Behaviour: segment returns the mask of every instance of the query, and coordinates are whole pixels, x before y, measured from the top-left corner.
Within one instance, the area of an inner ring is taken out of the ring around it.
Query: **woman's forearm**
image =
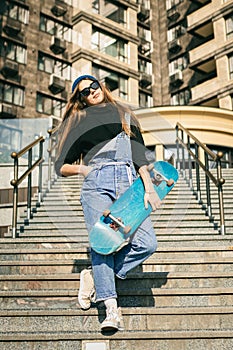
[[[69,176],[81,174],[81,176],[82,174],[85,178],[91,170],[92,168],[89,166],[88,166],[81,164],[65,164],[61,167],[60,172],[61,174],[66,177]]]
[[[145,166],[141,166],[138,171],[140,176],[141,176],[142,180],[144,184],[145,192],[149,192],[147,193],[154,191],[153,183],[152,183],[150,175],[147,169],[147,165],[143,165]]]
[[[61,167],[60,172],[61,174],[66,177],[69,176],[76,175],[80,173],[80,165],[74,164],[65,164]]]

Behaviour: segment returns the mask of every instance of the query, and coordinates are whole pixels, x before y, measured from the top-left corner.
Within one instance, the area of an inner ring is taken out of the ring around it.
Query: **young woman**
[[[145,154],[146,150],[140,130],[139,124],[135,116],[129,109],[118,103],[104,85],[100,84],[95,77],[88,75],[82,75],[75,80],[72,87],[72,94],[67,104],[60,130],[60,137],[58,157],[55,164],[57,174],[63,176],[70,176],[80,174],[84,176],[84,180],[81,193],[81,201],[88,233],[104,211],[129,187],[139,174],[143,181],[145,189],[144,201],[146,208],[150,204],[154,211],[160,204],[160,200],[155,191],[147,170],[148,162]],[[125,279],[129,271],[140,264],[156,250],[157,244],[155,233],[150,218],[147,218],[133,236],[130,243],[114,254],[102,255],[91,250],[92,269],[84,269],[80,275],[79,304],[84,309],[90,309],[93,292],[95,292],[96,302],[103,301],[106,307],[106,318],[101,325],[101,330],[120,329],[120,322],[115,281],[115,277]]]

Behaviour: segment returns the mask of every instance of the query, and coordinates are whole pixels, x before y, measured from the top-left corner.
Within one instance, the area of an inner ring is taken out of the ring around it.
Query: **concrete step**
[[[228,350],[232,350],[233,340],[230,330],[217,331],[213,330],[193,331],[163,331],[121,332],[115,334],[109,335],[93,332],[72,332],[72,330],[68,332],[47,332],[38,334],[34,332],[25,334],[23,333],[14,334],[13,337],[9,334],[3,334],[2,339],[1,350],[9,350],[9,341],[11,346],[11,350],[39,350],[66,350],[83,349],[96,349],[107,349],[116,350],[125,349],[132,350],[136,349],[151,350],[158,350],[163,349],[165,350],[176,349],[178,345],[180,349],[190,349],[207,350],[205,349],[217,350],[221,349]]]
[[[69,255],[65,256],[59,255],[57,257],[48,254],[46,257],[42,255],[40,258],[31,260],[18,260],[16,256],[13,260],[1,260],[0,271],[2,275],[11,274],[46,274],[79,273],[82,269],[91,265],[91,261],[87,258],[78,258],[78,254]],[[137,267],[134,271],[153,272],[155,273],[160,272],[172,273],[170,272],[203,272],[201,273],[210,272],[227,272],[231,273],[233,271],[232,256],[228,257],[213,257],[197,258],[193,257],[187,258],[177,258],[169,259],[152,257],[145,261],[142,266]]]
[[[233,307],[218,307],[214,308],[210,307],[185,307],[181,309],[176,307],[172,308],[142,308],[138,307],[136,308],[122,308],[121,310],[124,321],[124,333],[129,332],[136,332],[151,331],[155,332],[164,331],[164,332],[171,331],[199,331],[203,332],[203,325],[205,325],[205,331],[230,331],[232,326]],[[86,332],[94,333],[99,332],[100,324],[105,318],[105,311],[102,307],[97,310],[92,310],[85,312],[79,309],[57,310],[30,310],[9,310],[0,312],[0,321],[1,325],[0,336],[8,335],[16,336],[20,333],[33,333],[36,329],[38,334],[42,333],[57,332],[65,333],[68,332],[83,332],[84,328]]]
[[[131,288],[130,290],[126,282],[124,289],[123,287],[118,290],[118,295],[119,305],[122,307],[154,307],[156,304],[156,307],[203,307],[207,306],[212,307],[216,307],[227,306],[232,307],[233,301],[233,287],[203,288],[166,288],[148,288],[145,286],[140,285],[139,288]],[[66,309],[73,308],[77,309],[79,306],[77,296],[78,291],[75,289],[37,290],[12,290],[0,291],[0,302],[1,310],[38,309]]]
[[[132,288],[138,289],[139,285],[145,288],[163,288],[167,289],[178,288],[224,288],[233,287],[233,271],[211,271],[205,272],[199,271],[197,272],[157,272],[153,273],[149,272],[141,273],[130,273],[126,281],[117,281],[118,291],[127,286],[129,290]],[[65,274],[60,273],[58,274],[32,274],[0,275],[0,287],[2,291],[37,290],[51,290],[62,289],[66,290],[79,289],[80,281],[80,273],[73,273]]]

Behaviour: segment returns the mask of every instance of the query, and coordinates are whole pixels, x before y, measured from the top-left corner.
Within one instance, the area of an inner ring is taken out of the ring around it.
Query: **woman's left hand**
[[[148,209],[148,202],[151,206],[153,211],[154,211],[160,207],[161,203],[161,201],[157,193],[153,190],[154,191],[146,192],[145,191],[144,200],[145,208]]]

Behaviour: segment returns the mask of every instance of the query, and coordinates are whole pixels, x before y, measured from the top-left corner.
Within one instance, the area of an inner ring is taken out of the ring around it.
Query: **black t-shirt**
[[[63,164],[71,164],[80,159],[81,155],[85,165],[88,164],[92,157],[108,142],[122,132],[122,125],[117,107],[114,105],[109,103],[86,108],[86,116],[74,127],[69,132],[58,158],[55,163],[55,168],[58,175],[60,175],[60,169]],[[130,127],[132,132],[131,140],[132,158],[134,164],[137,169],[144,165],[148,164],[146,157],[146,148],[139,128],[133,122],[131,117],[131,123]]]

